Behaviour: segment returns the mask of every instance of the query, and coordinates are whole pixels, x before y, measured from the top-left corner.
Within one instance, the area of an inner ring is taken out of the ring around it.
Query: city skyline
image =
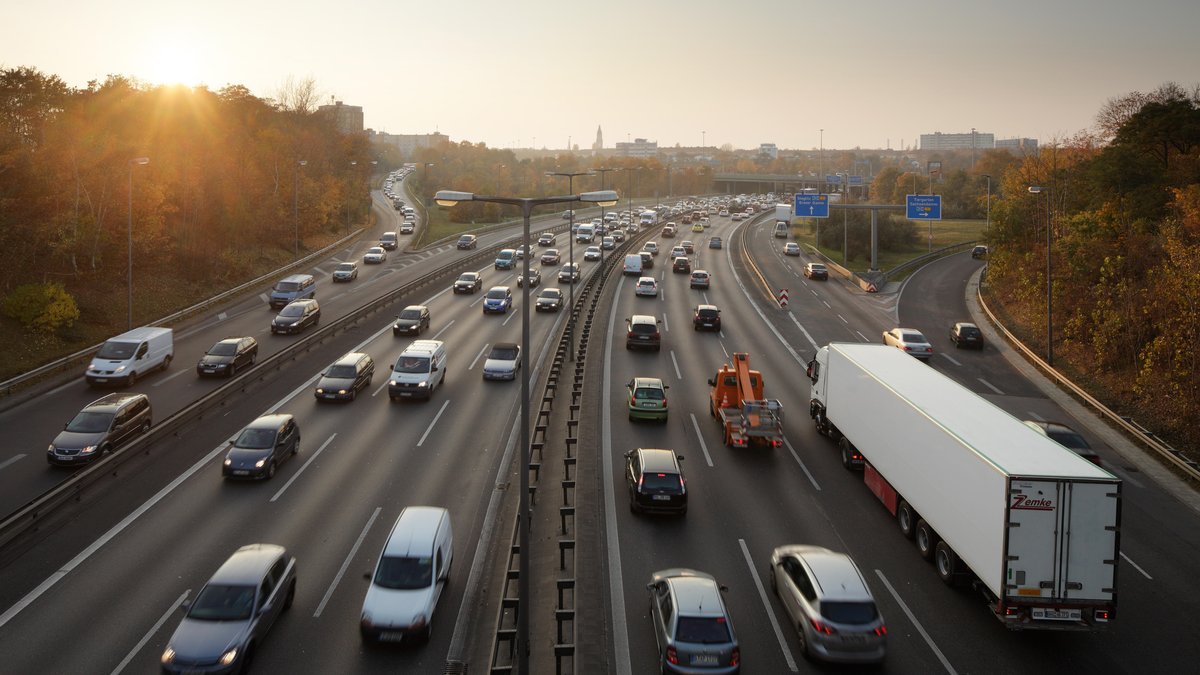
[[[108,5],[66,0],[52,5],[30,3],[9,8],[0,35],[0,66],[36,68],[77,88],[115,73],[150,84],[243,85],[258,97],[273,98],[287,79],[314,78],[322,105],[336,99],[363,108],[365,127],[394,134],[440,133],[493,147],[590,148],[598,125],[605,129],[605,147],[642,137],[662,148],[730,145],[741,150],[772,142],[784,149],[917,147],[920,133],[985,131],[1000,139],[1026,137],[1049,143],[1091,128],[1105,100],[1173,81],[1191,89],[1200,70],[1200,52],[1189,32],[1200,23],[1200,4],[1160,0],[1135,6],[1109,1],[1036,4],[1028,0],[962,6],[926,0],[901,7],[871,2],[852,13],[780,0],[757,0],[733,6],[711,0],[642,4],[621,0],[606,4],[598,29],[595,10],[534,0],[517,9],[471,0],[444,5],[400,7],[375,0],[360,1],[351,14],[311,0],[238,4],[220,0],[201,6],[171,6],[139,0],[119,0]]]

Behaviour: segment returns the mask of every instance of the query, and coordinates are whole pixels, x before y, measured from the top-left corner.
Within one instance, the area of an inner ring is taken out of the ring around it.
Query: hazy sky
[[[605,145],[642,136],[665,146],[729,143],[741,149],[772,141],[784,149],[818,147],[835,148],[912,146],[920,133],[980,131],[1010,137],[1063,138],[1090,126],[1105,99],[1175,81],[1188,87],[1200,82],[1200,0],[935,0],[827,2],[796,0],[507,0],[378,1],[176,0],[1,0],[0,67],[32,66],[76,86],[117,73],[148,82],[246,86],[256,95],[272,98],[286,78],[314,78],[326,103],[330,96],[364,109],[366,126],[391,133],[441,133],[495,147],[592,145],[597,126],[603,126]]]

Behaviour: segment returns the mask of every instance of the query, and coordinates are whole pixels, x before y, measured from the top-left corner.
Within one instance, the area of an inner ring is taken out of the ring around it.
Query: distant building
[[[435,147],[450,141],[448,136],[437,132],[429,134],[392,134],[381,132],[376,132],[371,136],[371,141],[396,146],[406,158],[410,158],[417,148],[426,148]]]
[[[993,133],[974,132],[945,134],[938,131],[932,134],[920,134],[920,150],[955,150],[990,149],[995,147],[995,138]]]
[[[759,154],[768,156],[772,159],[778,159],[779,152],[776,143],[764,143],[759,145]]]
[[[1015,154],[1036,154],[1038,147],[1038,143],[1037,139],[1027,138],[998,139],[995,144],[995,149],[1003,149]]]
[[[344,134],[360,133],[364,131],[364,123],[363,110],[361,106],[352,106],[344,105],[342,101],[337,101],[333,104],[319,106],[318,113],[332,116],[339,131]]]
[[[602,130],[600,126],[598,126],[595,141],[592,146],[592,150],[597,153],[603,150],[603,141]]]
[[[657,141],[648,141],[643,138],[637,138],[632,142],[618,142],[616,145],[616,151],[618,155],[629,157],[655,157],[658,153]]]

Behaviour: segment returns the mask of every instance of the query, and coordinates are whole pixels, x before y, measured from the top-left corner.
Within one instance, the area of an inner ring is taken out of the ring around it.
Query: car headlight
[[[48,447],[47,452],[53,454],[56,450],[54,444],[49,444]]]
[[[360,626],[369,629],[373,627],[373,622],[371,616],[368,612],[363,612],[360,619]]]
[[[229,665],[233,663],[237,657],[238,653],[238,648],[234,647],[224,653],[219,660],[220,665]]]
[[[417,629],[424,627],[427,621],[427,617],[425,613],[419,613],[414,616],[411,625],[412,628]]]
[[[116,373],[119,373],[125,370],[126,366],[123,365],[118,367],[112,372]]]
[[[389,381],[389,386],[397,386],[399,385],[398,381],[394,379]]]
[[[424,381],[423,381],[418,384],[419,389],[420,388],[426,388],[428,383]]]
[[[84,446],[86,447],[81,448],[80,453],[83,454],[88,454],[92,453],[97,449],[96,445]]]
[[[262,468],[266,463],[266,458],[265,458],[258,460],[255,464],[255,468]]]
[[[316,393],[319,394],[323,394],[324,392],[323,388],[318,387],[316,390]]]
[[[231,457],[226,457],[223,463],[227,467],[232,465],[232,461]]]
[[[348,392],[349,391],[345,389],[341,389],[337,391],[339,395],[346,395]]]
[[[173,662],[176,655],[175,651],[172,647],[168,645],[162,654],[161,659],[161,663],[165,664],[169,664]]]

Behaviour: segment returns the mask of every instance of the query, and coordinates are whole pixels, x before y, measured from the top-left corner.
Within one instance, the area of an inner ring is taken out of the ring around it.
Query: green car
[[[669,386],[664,384],[660,378],[636,377],[627,384],[629,417],[631,421],[641,419],[666,421],[668,417],[668,404],[666,392]]]

